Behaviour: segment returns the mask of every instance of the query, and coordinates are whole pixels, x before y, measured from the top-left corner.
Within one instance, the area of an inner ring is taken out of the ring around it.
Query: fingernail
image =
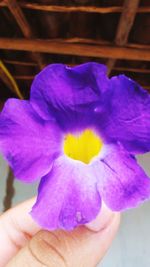
[[[96,218],[92,221],[90,223],[86,224],[86,227],[91,230],[97,232],[105,228],[111,221],[116,213],[117,212],[113,212],[103,203],[102,202],[102,207],[100,212]]]

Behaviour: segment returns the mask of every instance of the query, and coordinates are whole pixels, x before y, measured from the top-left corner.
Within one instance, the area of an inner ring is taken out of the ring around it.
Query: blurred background
[[[65,63],[70,66],[90,61],[95,61],[101,63],[105,63],[108,67],[108,75],[111,76],[123,73],[140,83],[146,90],[150,90],[150,0],[60,0],[36,0],[32,1],[0,0],[0,109],[2,108],[5,101],[10,97],[25,99],[29,98],[30,87],[34,77],[45,65],[58,62]],[[121,227],[112,247],[99,267],[150,267],[150,236],[149,232],[150,228],[150,203],[146,203],[137,209],[123,213]],[[6,210],[17,203],[22,201],[36,194],[37,184],[29,185],[22,184],[15,180],[11,171],[2,157],[0,155],[0,211]],[[147,173],[150,175],[150,155],[147,154],[138,158]]]

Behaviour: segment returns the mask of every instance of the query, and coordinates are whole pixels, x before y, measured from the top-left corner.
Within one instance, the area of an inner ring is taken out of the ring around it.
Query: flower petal
[[[111,85],[109,98],[110,100],[109,111],[109,115],[104,117],[106,122],[101,128],[101,120],[99,126],[107,142],[115,142],[120,141],[129,152],[137,154],[138,153],[148,152],[150,149],[150,95],[135,82],[123,75],[120,75],[111,79]]]
[[[87,223],[88,222],[95,218],[99,211],[100,210],[101,202],[100,196],[96,188],[96,182],[94,177],[93,177],[89,167],[85,164],[81,162],[72,160],[64,156],[56,160],[50,173],[46,176],[42,178],[39,188],[39,192],[36,204],[33,207],[31,214],[34,219],[43,227],[46,229],[53,230],[57,228],[72,229],[78,225]]]
[[[29,182],[46,174],[50,171],[52,162],[60,152],[60,139],[61,141],[60,131],[54,122],[50,121],[46,122],[41,119],[38,114],[35,113],[28,101],[23,101],[15,99],[9,99],[6,103],[4,108],[0,115],[0,149],[8,161],[10,165],[14,171],[15,175],[18,179],[23,180]]]
[[[49,120],[49,116],[54,116],[57,120],[63,129],[82,128],[89,126],[93,122],[92,113],[95,107],[100,100],[102,93],[106,91],[108,87],[108,82],[109,80],[106,75],[106,67],[100,64],[91,62],[77,66],[72,68],[66,66],[62,64],[52,64],[45,68],[41,73],[37,75],[32,84],[30,101],[34,109],[45,119]]]
[[[135,207],[139,204],[145,200],[150,198],[150,180],[139,165],[137,163],[135,158],[127,152],[122,147],[114,146],[108,146],[108,147],[103,154],[99,160],[95,160],[92,165],[92,168],[94,168],[95,175],[97,176],[97,180],[99,180],[98,185],[99,190],[103,200],[109,208],[115,211],[123,210],[129,208]]]

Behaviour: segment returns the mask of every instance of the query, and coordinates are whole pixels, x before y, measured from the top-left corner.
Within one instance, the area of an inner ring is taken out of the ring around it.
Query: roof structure
[[[16,96],[20,98],[26,98],[29,96],[30,86],[35,75],[45,66],[50,63],[59,62],[74,65],[89,61],[94,61],[104,63],[108,66],[108,74],[111,76],[119,73],[123,73],[139,82],[145,89],[150,89],[150,0],[100,0],[61,0],[37,0],[33,1],[1,0],[0,3],[0,99],[3,102],[7,97]]]

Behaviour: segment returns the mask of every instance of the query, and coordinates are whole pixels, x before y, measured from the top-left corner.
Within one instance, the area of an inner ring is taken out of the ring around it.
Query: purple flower
[[[8,99],[0,116],[0,148],[13,170],[16,178],[29,183],[41,177],[37,200],[31,211],[32,217],[45,229],[54,229],[59,228],[72,229],[80,224],[84,224],[94,219],[100,211],[102,199],[112,211],[118,211],[137,206],[137,205],[150,197],[150,180],[138,164],[135,158],[136,154],[148,152],[150,148],[150,95],[135,82],[123,75],[116,76],[108,79],[105,66],[97,63],[88,63],[71,68],[61,64],[53,64],[48,66],[39,74],[35,78],[32,85],[30,100]]]

